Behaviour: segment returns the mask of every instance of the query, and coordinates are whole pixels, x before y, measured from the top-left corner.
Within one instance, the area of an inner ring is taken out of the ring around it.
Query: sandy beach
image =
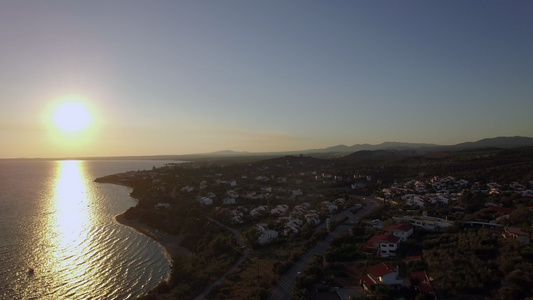
[[[185,257],[189,256],[191,252],[187,249],[179,245],[182,240],[184,236],[180,235],[171,235],[157,230],[139,222],[135,220],[127,220],[124,216],[124,214],[120,214],[115,216],[115,220],[119,223],[128,226],[145,235],[153,239],[164,248],[171,259],[175,255],[180,255]]]

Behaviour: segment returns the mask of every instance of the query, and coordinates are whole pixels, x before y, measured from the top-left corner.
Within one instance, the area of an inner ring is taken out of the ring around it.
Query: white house
[[[231,198],[237,198],[239,197],[239,193],[238,193],[233,190],[228,190],[226,193],[227,196]]]
[[[453,226],[453,222],[441,218],[422,216],[404,216],[402,217],[393,217],[393,220],[400,222],[407,222],[413,226],[419,227],[423,228],[427,230],[434,230],[447,227]]]
[[[291,232],[296,233],[300,232],[299,231],[299,228],[303,225],[303,221],[298,219],[290,219],[287,223],[286,221],[283,231],[283,235],[286,236]]]
[[[260,206],[255,208],[250,211],[250,214],[252,217],[260,215],[265,212],[265,211],[267,207],[265,206]]]
[[[371,266],[368,270],[368,273],[362,278],[362,282],[365,292],[370,293],[372,292],[372,288],[377,285],[386,285],[394,289],[399,289],[403,285],[404,281],[403,279],[399,277],[399,273],[398,266],[384,263]]]
[[[285,214],[289,207],[289,206],[285,204],[280,204],[282,205],[278,205],[269,212],[273,215],[280,215]]]
[[[232,215],[231,220],[231,221],[235,223],[241,224],[243,223],[243,219],[242,219],[244,215],[241,211],[234,209],[236,210],[231,210],[228,212]]]
[[[310,207],[310,204],[305,202],[303,203],[302,203],[293,207],[292,214],[298,215],[302,215],[305,214]]]
[[[449,199],[445,196],[439,193],[437,194],[431,195],[429,201],[433,204],[437,203],[437,202],[441,203],[445,205],[448,205],[449,203]]]
[[[396,236],[389,234],[382,235],[378,235],[371,238],[365,245],[363,249],[363,252],[370,254],[384,256],[389,256],[394,255],[393,251],[397,250],[400,244],[400,238]]]
[[[270,230],[266,224],[258,224],[257,227],[258,232],[259,230],[260,236],[258,237],[258,241],[260,244],[264,244],[278,237],[278,232],[274,230]]]
[[[224,198],[222,201],[223,204],[226,205],[231,205],[236,204],[236,200],[233,198]]]
[[[395,236],[399,237],[401,241],[406,241],[410,235],[411,236],[413,233],[413,227],[410,225],[405,223],[401,223],[396,225],[390,226],[384,229],[386,231]]]
[[[319,214],[316,211],[312,210],[311,210],[306,213],[305,213],[304,217],[306,221],[307,224],[314,225],[318,225],[320,222]]]
[[[194,187],[190,186],[186,186],[182,188],[181,187],[181,191],[187,192],[191,192],[194,191]]]
[[[292,196],[299,196],[303,194],[302,190],[300,189],[295,189],[297,190],[292,190]]]
[[[213,199],[206,197],[201,197],[199,200],[200,203],[204,205],[208,206],[213,204]]]
[[[425,202],[423,198],[420,196],[416,195],[411,198],[407,199],[406,204],[411,205],[415,205],[420,207],[424,207],[425,206]]]

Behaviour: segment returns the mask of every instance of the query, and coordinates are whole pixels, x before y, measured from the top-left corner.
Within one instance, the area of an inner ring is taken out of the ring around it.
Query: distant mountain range
[[[512,148],[533,145],[533,137],[528,137],[515,136],[513,137],[502,137],[488,138],[473,142],[467,142],[454,145],[445,145],[418,143],[392,142],[385,142],[377,145],[365,144],[358,144],[350,146],[342,145],[333,146],[325,148],[296,151],[274,152],[263,152],[259,153],[251,152],[240,152],[228,150],[220,151],[211,153],[201,154],[207,156],[236,156],[259,155],[273,155],[324,154],[328,154],[336,156],[341,156],[360,151],[393,150],[401,151],[406,150],[411,150],[422,153],[426,152],[443,151],[454,151],[471,149],[490,148]]]
[[[426,152],[431,151],[442,151],[446,150],[450,151],[483,148],[512,148],[533,145],[533,138],[527,137],[516,136],[514,137],[502,137],[488,138],[473,142],[467,142],[454,145],[440,145],[434,144],[414,143],[392,142],[386,142],[377,145],[363,144],[358,144],[351,146],[340,145],[311,151],[324,152],[328,152],[351,153],[364,150],[418,150]]]
[[[70,157],[62,159],[80,159],[84,160],[99,159],[128,159],[133,160],[137,159],[160,160],[180,160],[184,161],[199,160],[210,160],[214,158],[236,159],[246,157],[256,159],[269,158],[290,155],[312,155],[315,157],[327,158],[344,157],[348,156],[361,158],[368,157],[375,157],[385,155],[393,155],[397,156],[414,155],[440,151],[453,151],[488,148],[501,149],[529,146],[533,146],[533,137],[526,137],[516,136],[514,137],[502,137],[488,138],[473,142],[467,142],[454,145],[444,145],[417,143],[391,142],[385,142],[377,145],[365,144],[358,144],[350,146],[342,145],[333,146],[319,149],[312,149],[296,151],[272,152],[242,152],[226,150],[208,153],[203,153],[183,155],[166,155],[132,156],[94,157]]]

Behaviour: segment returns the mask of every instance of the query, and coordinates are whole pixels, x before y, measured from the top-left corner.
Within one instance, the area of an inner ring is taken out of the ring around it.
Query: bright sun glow
[[[65,132],[71,133],[75,133],[83,130],[89,127],[92,121],[91,115],[88,109],[82,104],[78,102],[65,102],[60,105],[55,109],[53,117],[54,122],[57,127],[61,130]]]

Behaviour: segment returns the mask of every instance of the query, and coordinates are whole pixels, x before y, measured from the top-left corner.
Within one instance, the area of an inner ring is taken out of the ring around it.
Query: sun
[[[92,118],[89,110],[86,106],[79,102],[73,101],[64,102],[57,107],[54,111],[53,116],[53,121],[56,126],[62,131],[68,133],[76,133],[82,131],[90,126],[92,122]]]

